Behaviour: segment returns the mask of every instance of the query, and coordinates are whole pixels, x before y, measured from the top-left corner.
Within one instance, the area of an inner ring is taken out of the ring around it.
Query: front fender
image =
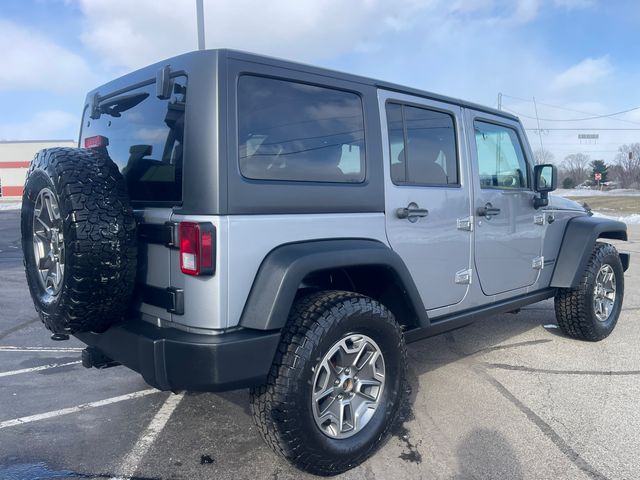
[[[586,267],[596,242],[597,238],[604,238],[622,240],[627,241],[627,227],[625,223],[614,220],[590,216],[579,216],[573,218],[568,222],[557,258],[550,286],[560,288],[574,288],[579,284],[581,276]],[[628,257],[622,258],[623,264],[628,265]]]

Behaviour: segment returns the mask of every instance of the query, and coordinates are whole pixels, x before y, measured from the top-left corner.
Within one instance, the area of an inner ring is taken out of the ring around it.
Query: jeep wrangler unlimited
[[[365,461],[386,439],[406,392],[406,343],[456,328],[478,319],[553,297],[558,325],[567,336],[597,342],[611,333],[620,315],[629,258],[602,239],[628,239],[624,223],[594,217],[577,203],[548,196],[557,183],[553,165],[533,166],[531,150],[519,119],[501,111],[389,83],[235,51],[213,50],[185,54],[119,78],[87,94],[78,148],[57,148],[40,151],[29,168],[22,205],[22,245],[29,289],[44,325],[59,336],[72,334],[88,345],[82,356],[86,367],[122,364],[140,373],[148,384],[162,390],[218,391],[250,387],[252,412],[265,442],[301,469],[320,475],[337,474]]]

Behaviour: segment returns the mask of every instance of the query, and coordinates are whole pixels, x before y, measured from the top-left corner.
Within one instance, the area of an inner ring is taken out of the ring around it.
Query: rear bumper
[[[206,335],[190,333],[170,328],[159,328],[142,321],[132,321],[111,328],[103,333],[79,333],[74,336],[88,345],[96,348],[110,358],[141,374],[149,385],[162,390],[222,391],[261,385],[265,383],[280,339],[280,332],[252,330],[248,329],[217,335]]]

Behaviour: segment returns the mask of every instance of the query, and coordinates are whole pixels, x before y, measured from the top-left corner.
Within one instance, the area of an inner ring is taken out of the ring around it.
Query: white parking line
[[[56,417],[73,413],[88,409],[107,405],[131,399],[142,397],[161,392],[155,389],[148,389],[120,396],[83,404],[73,407],[43,413],[19,418],[0,422],[0,429],[1,429]]]
[[[51,364],[35,367],[28,368],[17,370],[12,371],[0,372],[0,377],[4,377],[9,376],[25,373],[35,372],[49,369],[79,364],[83,361],[75,361],[71,362],[57,364]]]
[[[54,352],[80,352],[84,349],[81,347],[68,347],[66,348],[62,347],[58,348],[44,347],[26,347],[4,346],[0,346],[0,352],[48,352],[46,353]]]
[[[140,436],[133,448],[125,458],[120,469],[121,476],[112,478],[111,480],[123,480],[131,478],[136,472],[144,456],[167,423],[176,408],[184,396],[184,392],[176,395],[170,395],[151,421],[144,432]]]

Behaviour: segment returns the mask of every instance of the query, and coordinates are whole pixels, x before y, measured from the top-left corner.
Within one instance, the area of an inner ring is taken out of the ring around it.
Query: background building
[[[33,141],[0,141],[0,197],[4,199],[20,199],[22,193],[27,170],[35,154],[42,149],[60,146],[65,147],[73,147],[77,146],[77,142],[72,140],[35,140]]]

